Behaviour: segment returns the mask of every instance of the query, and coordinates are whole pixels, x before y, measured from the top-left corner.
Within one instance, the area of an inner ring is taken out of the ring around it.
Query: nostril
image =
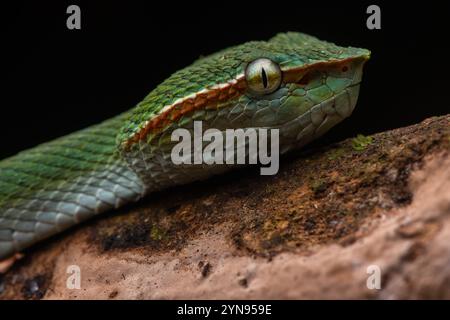
[[[345,65],[342,69],[342,72],[344,72],[348,71],[348,67],[346,66]]]

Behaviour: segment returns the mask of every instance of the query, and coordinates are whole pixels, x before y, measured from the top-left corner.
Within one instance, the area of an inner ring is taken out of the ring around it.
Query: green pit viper
[[[370,50],[351,47],[341,47],[302,33],[289,32],[277,35],[268,41],[252,41],[226,49],[200,59],[166,79],[131,110],[104,122],[25,151],[0,162],[0,259],[6,258],[36,243],[98,214],[137,200],[151,192],[205,178],[229,170],[233,165],[174,165],[169,154],[175,143],[171,141],[171,132],[178,127],[192,130],[194,120],[202,121],[203,129],[214,128],[221,130],[243,128],[278,128],[280,154],[302,146],[323,134],[336,124],[351,114],[356,104],[364,63],[370,58]]]

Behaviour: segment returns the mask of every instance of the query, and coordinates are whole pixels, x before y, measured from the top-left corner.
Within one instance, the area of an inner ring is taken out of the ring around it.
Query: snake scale
[[[137,200],[151,192],[205,178],[229,170],[234,165],[174,165],[169,156],[175,143],[171,140],[171,134],[176,127],[192,130],[194,120],[202,121],[204,129],[215,128],[223,131],[230,128],[279,128],[279,146],[281,155],[291,149],[300,147],[323,134],[353,111],[358,95],[363,66],[371,54],[367,49],[339,46],[302,33],[289,32],[279,34],[268,41],[252,41],[226,49],[200,59],[166,79],[131,110],[101,123],[22,152],[0,162],[0,259],[6,258],[40,241],[98,214]]]

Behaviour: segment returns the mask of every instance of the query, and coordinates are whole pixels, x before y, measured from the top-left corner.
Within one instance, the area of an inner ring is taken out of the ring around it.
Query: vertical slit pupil
[[[267,75],[264,68],[261,69],[261,74],[264,88],[267,88],[268,82]]]

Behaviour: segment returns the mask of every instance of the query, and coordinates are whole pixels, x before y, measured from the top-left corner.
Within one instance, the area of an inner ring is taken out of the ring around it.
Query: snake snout
[[[355,59],[352,63],[352,68],[353,74],[351,86],[358,85],[361,83],[362,79],[364,65],[367,60],[368,59]]]

